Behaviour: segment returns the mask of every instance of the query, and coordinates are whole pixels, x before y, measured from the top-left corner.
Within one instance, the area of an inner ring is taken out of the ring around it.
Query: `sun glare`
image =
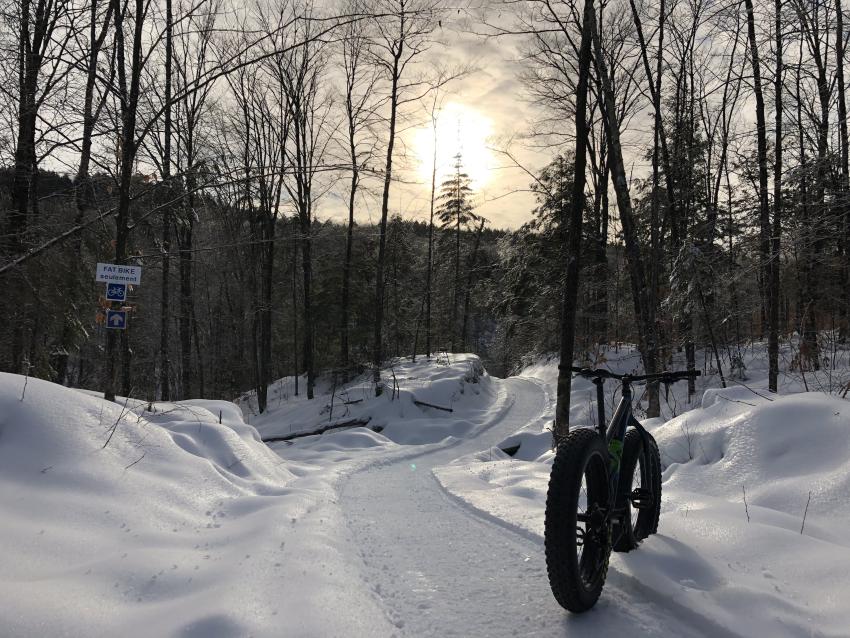
[[[470,176],[473,190],[478,190],[487,184],[493,165],[492,154],[488,147],[488,139],[492,134],[492,122],[477,111],[464,105],[452,102],[447,104],[438,112],[436,127],[436,166],[437,186],[454,171],[455,157],[460,152],[463,171]],[[435,129],[430,125],[416,131],[414,141],[420,178],[430,188],[435,146]]]

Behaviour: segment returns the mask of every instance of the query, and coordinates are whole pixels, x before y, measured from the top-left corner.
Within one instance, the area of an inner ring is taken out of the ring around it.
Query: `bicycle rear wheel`
[[[627,552],[638,547],[641,541],[651,534],[656,533],[660,515],[661,487],[660,454],[655,439],[647,432],[644,437],[638,429],[629,429],[625,438],[618,493],[617,508],[623,510],[623,522],[613,524],[613,550],[620,552]]]
[[[599,598],[607,575],[611,546],[610,526],[605,511],[608,506],[608,451],[604,439],[592,429],[579,429],[570,433],[566,440],[559,445],[551,472],[546,504],[544,540],[549,581],[554,597],[561,606],[575,614],[590,609]]]

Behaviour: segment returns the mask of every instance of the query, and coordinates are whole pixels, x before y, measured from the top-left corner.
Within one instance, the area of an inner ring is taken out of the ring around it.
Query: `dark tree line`
[[[469,69],[436,68],[427,61],[452,13],[435,0],[356,0],[331,9],[300,0],[257,3],[235,12],[221,0],[188,3],[171,0],[16,0],[0,14],[0,110],[7,125],[0,137],[0,284],[2,291],[0,369],[118,393],[138,393],[154,399],[231,395],[253,389],[265,410],[268,384],[284,375],[306,375],[300,390],[312,397],[318,374],[372,370],[376,394],[383,388],[381,368],[391,357],[427,355],[442,349],[477,351],[496,373],[507,373],[537,354],[559,352],[562,360],[592,360],[600,343],[635,343],[646,371],[662,370],[680,350],[688,368],[706,367],[725,383],[747,343],[767,341],[770,390],[777,390],[780,365],[804,375],[834,364],[850,333],[850,167],[844,68],[847,35],[841,1],[755,0],[717,7],[690,0],[507,3],[512,20],[476,27],[521,43],[525,85],[538,107],[532,127],[536,144],[550,144],[552,161],[533,172],[534,210],[511,212],[531,219],[516,230],[495,229],[483,219],[462,157],[442,184],[434,166],[426,224],[405,219],[392,207],[405,154],[399,136],[412,126],[435,124],[441,99]],[[129,299],[130,331],[105,330],[101,320],[107,307],[92,280],[97,261],[140,264],[146,275]],[[558,426],[567,427],[569,374],[561,375]],[[645,397],[649,416],[660,411],[659,388],[650,386]],[[342,225],[326,221],[330,201],[346,211]]]

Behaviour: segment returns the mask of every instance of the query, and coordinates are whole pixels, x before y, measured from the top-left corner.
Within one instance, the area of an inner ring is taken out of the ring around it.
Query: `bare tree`
[[[76,19],[78,14],[69,0],[21,0],[6,6],[1,17],[7,23],[15,54],[1,89],[16,112],[9,117],[14,133],[13,163],[10,206],[0,227],[0,257],[10,257],[24,252],[32,246],[37,237],[34,230],[40,222],[38,188],[39,165],[42,159],[41,154],[49,154],[59,143],[52,142],[45,144],[48,133],[55,132],[67,139],[58,129],[68,121],[63,110],[50,107],[49,101],[67,85],[70,68],[66,52],[72,47],[77,28]],[[18,272],[11,283],[6,298],[10,308],[15,309],[11,326],[11,366],[17,372],[25,372],[26,342],[29,341],[31,353],[39,338],[37,334],[42,323],[35,318],[36,305],[32,303],[26,273]]]
[[[181,15],[189,15],[188,20],[181,21],[181,30],[175,62],[175,83],[177,92],[186,97],[177,102],[177,115],[178,167],[183,178],[182,199],[180,208],[175,220],[179,259],[180,298],[179,327],[180,359],[180,395],[187,399],[192,390],[194,368],[191,363],[192,335],[197,333],[197,319],[195,315],[193,280],[193,240],[196,217],[196,202],[199,185],[199,170],[204,164],[202,153],[204,124],[209,112],[209,98],[215,83],[203,83],[202,79],[215,67],[212,49],[220,2],[214,1],[198,11],[190,13],[187,8],[181,6]],[[198,395],[204,396],[203,365],[198,365]],[[200,344],[195,337],[195,348],[200,358]]]
[[[768,386],[770,391],[778,393],[779,353],[779,315],[780,293],[780,251],[781,223],[783,211],[782,184],[783,162],[783,76],[784,70],[783,55],[782,0],[775,0],[775,74],[774,87],[775,109],[774,178],[774,211],[771,231],[769,257],[768,329],[768,349],[769,371]]]
[[[845,259],[840,279],[843,292],[839,308],[840,323],[839,327],[841,340],[846,342],[850,328],[850,266],[848,262],[850,258],[850,140],[848,136],[847,110],[845,90],[844,62],[845,52],[845,35],[841,0],[835,0],[836,27],[835,42],[837,94],[838,94],[838,116],[840,152],[839,216],[844,238],[840,251]],[[781,4],[778,0],[776,9],[778,17]],[[777,43],[778,51],[781,43],[777,35]],[[777,16],[777,29],[780,23]],[[778,64],[782,57],[777,57]]]
[[[799,0],[793,0],[792,4],[798,17],[801,28],[801,36],[805,41],[809,56],[814,64],[819,110],[815,118],[817,129],[816,151],[815,210],[807,209],[812,213],[801,228],[805,235],[801,243],[800,258],[802,262],[802,298],[799,303],[806,309],[803,315],[802,346],[812,368],[816,370],[820,368],[820,358],[817,331],[817,319],[820,297],[819,285],[820,277],[816,271],[824,242],[827,211],[826,193],[829,169],[829,117],[832,95],[825,50],[828,42],[828,29],[824,28],[822,21],[829,8],[816,4],[810,5]]]
[[[649,299],[645,273],[625,168],[615,105],[615,98],[602,48],[601,40],[596,27],[595,13],[591,8],[590,17],[593,22],[592,27],[594,59],[596,71],[601,83],[605,110],[603,114],[610,147],[609,163],[611,170],[611,176],[616,196],[627,256],[635,315],[639,327],[638,334],[638,342],[645,369],[648,373],[656,372],[658,367],[658,355],[657,332],[655,324],[650,320]]]
[[[745,0],[752,71],[753,71],[753,85],[756,101],[758,169],[759,214],[760,226],[760,257],[761,279],[766,286],[770,279],[771,237],[770,210],[768,188],[767,150],[767,140],[765,108],[761,82],[761,71],[758,42],[756,38],[754,10],[752,0]],[[770,305],[770,295],[767,290],[763,290],[763,295],[766,305]],[[774,316],[769,306],[764,315],[767,319]],[[773,327],[769,325],[769,319],[766,333],[771,334]]]
[[[332,102],[324,87],[327,56],[326,44],[316,35],[311,8],[308,4],[305,17],[294,21],[290,36],[300,44],[273,58],[270,71],[281,92],[289,123],[284,150],[287,168],[284,184],[287,192],[296,209],[299,221],[303,279],[303,317],[304,329],[303,362],[307,375],[307,398],[313,399],[315,380],[313,300],[312,295],[312,224],[316,203],[322,192],[317,177],[322,170],[332,133],[331,107]]]
[[[381,16],[376,20],[375,61],[383,70],[390,85],[388,96],[388,122],[387,145],[382,196],[375,292],[375,315],[373,353],[373,377],[376,395],[382,394],[380,371],[383,360],[384,280],[385,274],[387,222],[389,209],[389,199],[393,176],[393,163],[400,107],[422,97],[423,90],[427,90],[427,83],[420,77],[413,77],[415,61],[429,48],[431,34],[437,27],[442,8],[438,0],[380,0],[375,7]]]
[[[76,210],[74,225],[79,226],[88,215],[95,210],[94,193],[90,175],[93,137],[95,129],[95,124],[105,103],[106,93],[102,93],[96,104],[96,84],[98,73],[98,64],[105,41],[109,31],[115,6],[113,2],[107,0],[105,13],[98,0],[90,0],[88,32],[88,51],[84,59],[85,82],[82,115],[82,128],[80,138],[80,156],[74,183],[74,191]],[[68,372],[68,361],[71,351],[76,349],[79,336],[73,321],[66,320],[60,342],[59,353],[56,363],[57,381],[62,384],[66,383]],[[75,306],[81,298],[81,288],[80,273],[82,269],[82,236],[78,234],[73,241],[72,253],[75,265],[67,269],[66,287],[71,307]],[[108,78],[110,84],[113,78]]]
[[[362,175],[375,154],[376,142],[372,129],[376,122],[376,86],[378,82],[377,67],[371,63],[368,55],[371,42],[365,29],[367,25],[359,23],[351,23],[345,27],[341,45],[342,62],[345,73],[345,112],[347,127],[347,144],[349,168],[351,174],[348,203],[348,221],[342,283],[340,327],[340,365],[346,369],[350,363],[349,335],[350,331],[350,297],[353,241],[355,218],[356,198]],[[350,11],[355,14],[362,9],[360,0],[353,0]]]
[[[433,269],[434,237],[434,216],[435,212],[438,138],[439,91],[434,91],[433,100],[429,113],[429,117],[433,138],[429,215],[428,234],[428,243],[426,267],[425,310],[425,316],[426,356],[430,359],[432,351],[432,291]]]
[[[575,325],[580,267],[582,231],[582,219],[585,205],[586,151],[588,133],[586,110],[591,61],[591,47],[596,26],[593,0],[585,0],[581,42],[579,51],[575,117],[575,165],[570,207],[568,239],[569,244],[562,306],[560,360],[557,388],[557,398],[553,436],[555,446],[565,440],[569,430],[569,415],[572,377],[571,368],[574,358]],[[561,223],[567,223],[565,213]],[[601,53],[601,47],[596,54]]]

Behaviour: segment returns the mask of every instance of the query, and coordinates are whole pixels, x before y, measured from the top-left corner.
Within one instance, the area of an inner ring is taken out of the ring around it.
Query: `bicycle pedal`
[[[652,508],[654,505],[654,498],[650,490],[646,488],[635,488],[629,496],[629,499],[633,508],[639,510]]]

